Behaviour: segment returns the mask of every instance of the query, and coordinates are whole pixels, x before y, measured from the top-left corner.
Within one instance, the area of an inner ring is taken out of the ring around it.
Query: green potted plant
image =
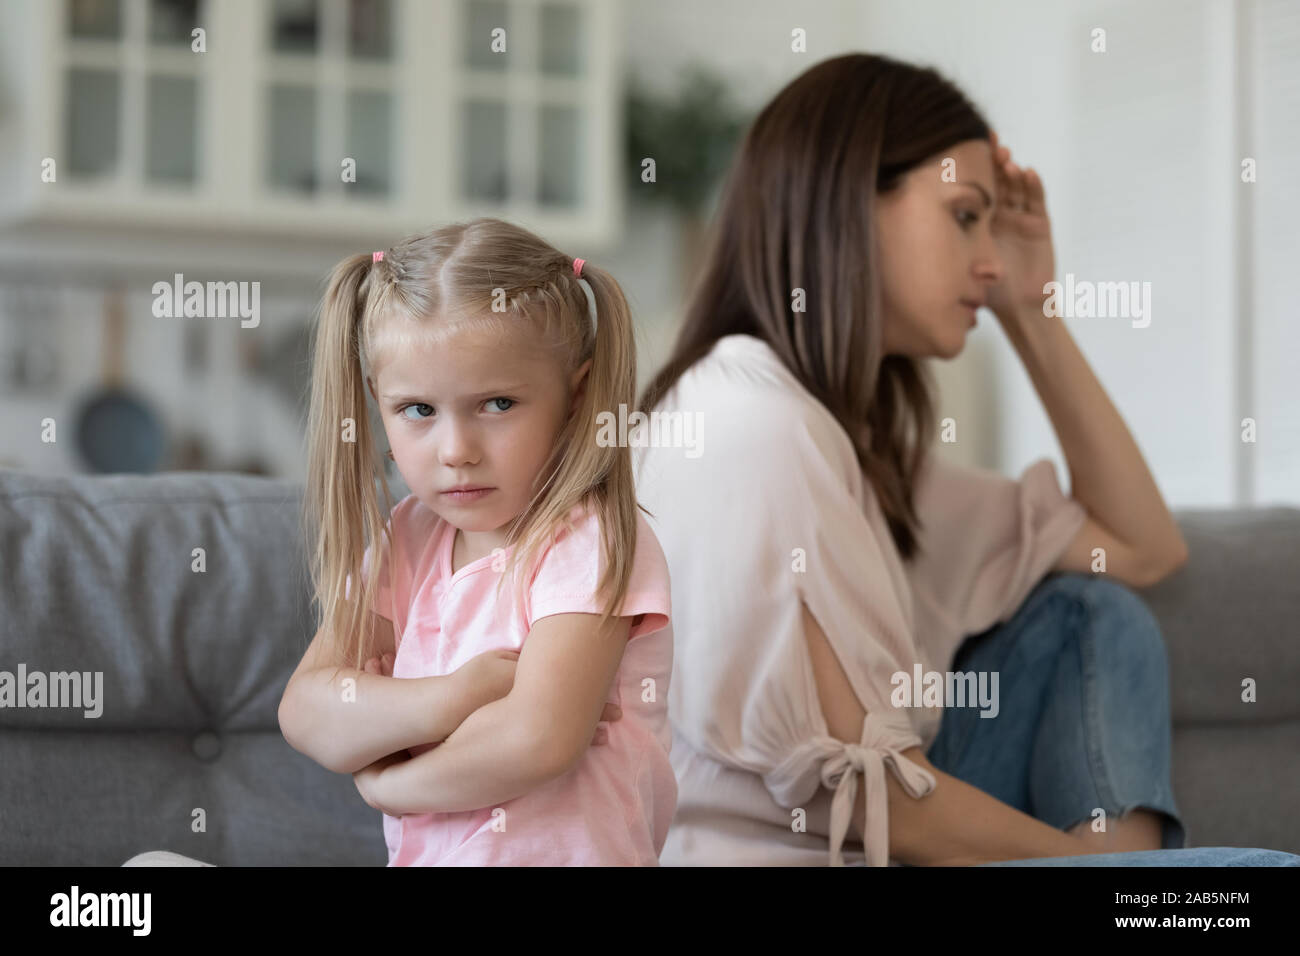
[[[693,281],[707,240],[708,219],[714,195],[723,178],[750,117],[734,105],[727,84],[704,67],[694,66],[684,72],[676,94],[666,96],[650,90],[635,74],[629,80],[626,104],[627,127],[626,148],[627,185],[632,203],[666,204],[677,213],[681,231],[679,268],[683,289]]]

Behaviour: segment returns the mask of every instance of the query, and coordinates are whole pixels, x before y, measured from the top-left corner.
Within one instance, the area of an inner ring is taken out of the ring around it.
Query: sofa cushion
[[[1169,653],[1172,713],[1175,724],[1212,722],[1263,723],[1300,719],[1300,647],[1297,643],[1300,617],[1300,510],[1289,506],[1252,509],[1174,511],[1189,550],[1188,563],[1164,581],[1139,591],[1161,625]],[[1243,678],[1255,680],[1256,702],[1242,702]]]
[[[50,476],[0,470],[0,671],[101,673],[100,715],[86,716],[87,707],[0,708],[0,766],[4,766],[0,862],[16,864],[118,865],[137,852],[162,847],[219,864],[378,864],[386,862],[381,816],[362,801],[349,775],[332,774],[290,748],[279,733],[277,711],[282,691],[314,633],[299,522],[301,487],[289,481],[232,474],[180,472],[149,476]],[[196,549],[201,549],[205,569],[196,571]]]

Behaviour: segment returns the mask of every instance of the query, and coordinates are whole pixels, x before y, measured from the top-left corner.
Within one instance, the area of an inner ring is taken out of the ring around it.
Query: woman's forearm
[[[328,666],[305,672],[290,681],[279,706],[279,720],[282,733],[291,746],[336,773],[352,773],[389,754],[420,744],[436,743],[446,738],[463,718],[464,704],[456,682],[449,676],[414,678],[394,678],[347,668]]]
[[[1102,526],[1148,560],[1152,566],[1176,566],[1186,557],[1186,546],[1133,437],[1060,317],[1030,310],[1001,323],[1027,371],[1054,428],[1069,466],[1072,494]]]
[[[1088,843],[1054,828],[933,767],[921,747],[909,747],[900,754],[935,777],[936,787],[923,797],[912,797],[889,769],[886,773],[889,855],[909,865],[958,865],[989,860],[1074,855],[1090,852]],[[808,645],[814,679],[829,733],[839,740],[849,742],[863,737],[866,714],[818,622],[805,604],[801,607],[803,629]],[[850,820],[851,830],[861,845],[866,811],[866,788],[860,782]]]
[[[926,760],[920,748],[912,748],[902,753],[934,774],[937,786],[927,795],[916,799],[906,792],[891,772],[886,773],[889,802],[890,856],[912,866],[945,865],[969,865],[1002,860],[1082,855],[1097,852],[1089,843],[1019,811],[962,780],[937,770]],[[865,788],[859,788],[854,830],[859,833],[864,811]]]
[[[440,745],[416,757],[394,764],[383,771],[376,784],[377,799],[390,813],[403,814],[458,812],[496,806],[529,792],[568,770],[552,758],[530,730],[526,717],[508,695],[476,709]]]

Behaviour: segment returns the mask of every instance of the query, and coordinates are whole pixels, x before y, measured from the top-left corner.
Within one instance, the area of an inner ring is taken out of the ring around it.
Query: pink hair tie
[[[372,263],[378,262],[383,260],[384,256],[384,251],[376,251],[372,253]]]
[[[586,260],[579,258],[575,258],[573,264],[574,270],[574,274],[581,277],[581,270]]]

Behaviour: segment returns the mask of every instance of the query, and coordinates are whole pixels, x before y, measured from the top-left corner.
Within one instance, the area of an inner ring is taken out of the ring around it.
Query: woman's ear
[[[588,359],[572,375],[570,385],[570,391],[573,396],[569,412],[571,417],[579,408],[586,391],[587,379],[593,359]]]

